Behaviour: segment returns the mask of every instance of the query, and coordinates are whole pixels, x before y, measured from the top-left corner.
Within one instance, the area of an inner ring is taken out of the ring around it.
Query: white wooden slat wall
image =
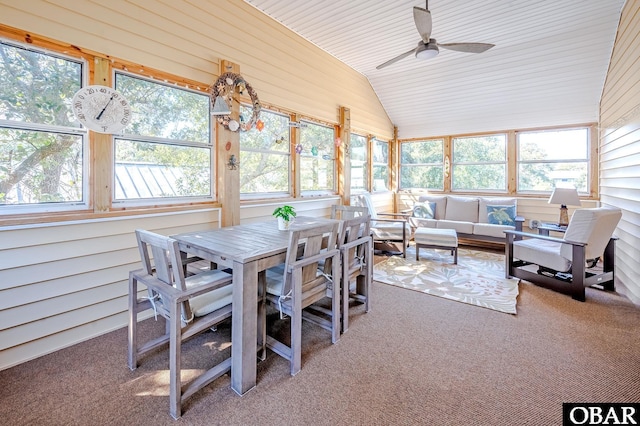
[[[616,290],[625,295],[636,304],[640,304],[640,38],[637,33],[640,26],[640,0],[628,0],[623,9],[612,56],[600,104],[600,191],[602,204],[616,206],[623,210],[623,215],[616,232],[618,236],[616,262]]]
[[[339,107],[344,106],[351,109],[351,127],[387,139],[393,138],[393,126],[371,86],[365,77],[284,27],[241,0],[215,1],[160,0],[113,0],[106,2],[91,0],[31,0],[24,2],[0,0],[0,21],[5,24],[97,52],[210,85],[217,79],[220,60],[226,59],[239,65],[241,73],[257,92],[261,101],[332,123],[337,122]]]
[[[140,227],[166,235],[219,227],[219,209],[211,208],[192,211],[55,223],[46,225],[6,227],[0,230],[0,370],[124,326],[127,322],[128,271],[141,267],[134,230]]]
[[[0,0],[0,23],[91,51],[135,63],[183,78],[210,84],[217,79],[220,61],[224,59],[237,63],[243,76],[250,82],[262,101],[329,122],[337,122],[340,105],[351,109],[351,127],[385,139],[392,139],[393,127],[367,79],[329,55],[268,18],[241,0],[198,2],[183,0],[115,0],[108,2],[89,0],[32,0],[25,2]],[[169,234],[218,226],[218,214],[215,210],[208,213],[199,212],[161,216],[135,217],[50,225],[0,229],[0,370],[126,325],[127,271],[137,267],[138,255],[132,230],[138,227]],[[299,214],[328,216],[335,198],[295,204]],[[243,222],[271,219],[272,208],[247,206],[242,209]]]
[[[263,202],[259,204],[245,205],[241,207],[241,223],[245,224],[266,221],[276,220],[272,215],[273,211],[278,207],[285,204],[293,206],[297,216],[324,217],[330,217],[332,205],[342,203],[339,196],[323,198],[299,200],[292,200],[284,202],[280,201],[276,202]]]

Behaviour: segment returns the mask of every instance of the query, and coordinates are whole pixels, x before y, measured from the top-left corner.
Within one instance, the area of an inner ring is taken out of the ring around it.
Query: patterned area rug
[[[494,253],[458,248],[458,265],[452,265],[453,258],[447,250],[420,249],[420,261],[415,261],[415,247],[408,247],[406,260],[399,256],[393,256],[379,263],[374,266],[374,280],[440,297],[516,315],[516,303],[519,279],[513,278],[507,280],[504,276],[504,255]]]

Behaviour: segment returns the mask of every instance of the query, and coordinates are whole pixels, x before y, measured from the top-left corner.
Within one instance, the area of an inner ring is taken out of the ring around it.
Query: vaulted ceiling
[[[442,49],[434,59],[420,60],[411,55],[381,70],[377,66],[416,46],[420,38],[413,20],[413,6],[425,7],[426,1],[406,0],[316,0],[244,0],[367,77],[394,125],[398,126],[400,139],[597,122],[600,98],[624,0],[431,0],[428,4],[433,24],[431,36],[439,43],[470,42],[492,43],[496,46],[484,53],[474,54]]]

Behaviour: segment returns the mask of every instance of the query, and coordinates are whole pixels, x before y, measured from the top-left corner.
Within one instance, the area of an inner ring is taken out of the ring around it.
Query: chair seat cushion
[[[232,283],[201,295],[191,298],[189,302],[193,315],[197,317],[203,316],[232,303]],[[185,281],[187,288],[191,288],[220,279],[228,278],[230,275],[217,269],[200,273],[186,278]]]
[[[515,241],[513,244],[513,257],[525,261],[549,268],[557,271],[564,272],[569,271],[571,267],[571,262],[560,255],[562,243],[532,238],[527,240]]]
[[[273,295],[278,296],[282,295],[282,290],[284,283],[283,279],[284,275],[284,263],[271,268],[266,270],[266,289],[267,293]]]
[[[388,240],[403,241],[403,226],[405,229],[407,240],[411,235],[411,228],[409,224],[405,222],[386,222],[376,221],[371,223],[371,230],[374,240]]]

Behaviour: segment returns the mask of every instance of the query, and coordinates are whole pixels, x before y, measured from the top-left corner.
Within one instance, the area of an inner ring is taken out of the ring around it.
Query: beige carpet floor
[[[562,402],[640,402],[640,308],[618,294],[588,288],[585,303],[521,281],[517,315],[510,315],[374,282],[371,311],[365,314],[362,305],[352,307],[349,331],[334,345],[327,331],[311,323],[303,323],[302,372],[290,377],[288,361],[270,352],[266,360],[258,363],[258,386],[241,398],[231,390],[229,376],[223,376],[186,402],[182,419],[175,421],[168,415],[168,353],[162,349],[143,358],[138,369],[130,372],[126,364],[126,327],[0,372],[0,423],[8,425],[206,425],[277,426],[288,425],[478,425],[483,426],[562,425]],[[228,342],[230,327],[222,325],[216,333],[209,331],[187,342],[182,350],[186,372],[209,367],[221,346]],[[152,319],[142,322],[142,331],[149,335],[161,332],[165,325]],[[270,320],[286,333],[288,320],[280,321],[276,313]]]

